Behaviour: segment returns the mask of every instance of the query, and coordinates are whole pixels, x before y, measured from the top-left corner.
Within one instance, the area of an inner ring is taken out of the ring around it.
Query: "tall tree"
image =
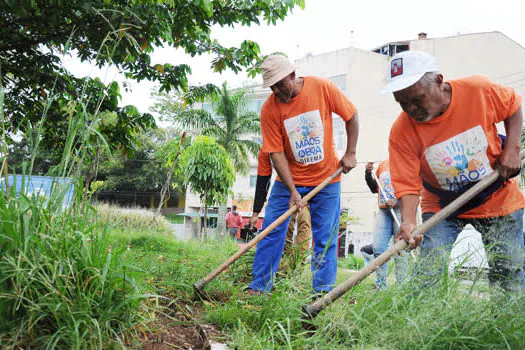
[[[259,24],[261,19],[275,24],[278,19],[283,19],[297,4],[304,8],[304,0],[270,0],[266,1],[230,0],[201,0],[197,1],[175,0],[134,0],[128,1],[106,0],[5,0],[0,8],[0,80],[6,91],[4,106],[6,118],[5,127],[11,132],[33,125],[46,113],[45,141],[53,147],[63,125],[64,109],[70,101],[84,100],[87,111],[91,113],[104,109],[118,113],[122,120],[129,118],[127,111],[116,106],[118,85],[107,86],[94,79],[77,79],[60,63],[63,54],[76,55],[80,60],[94,63],[99,67],[114,65],[129,78],[139,81],[146,79],[159,82],[162,91],[179,90],[190,90],[190,97],[197,98],[210,91],[210,85],[202,88],[188,86],[187,75],[191,73],[190,66],[182,64],[152,64],[150,56],[155,47],[169,46],[183,49],[192,56],[208,53],[213,55],[212,68],[219,73],[228,68],[236,72],[247,66],[250,74],[254,74],[259,52],[259,45],[248,40],[242,42],[239,47],[225,47],[211,37],[212,26],[223,26]]]
[[[185,147],[189,146],[189,143],[186,138],[186,132],[184,132],[180,138],[174,138],[166,141],[162,147],[158,150],[157,155],[160,159],[166,162],[169,168],[166,180],[161,189],[159,204],[157,209],[157,213],[160,213],[162,207],[170,197],[170,188],[172,188],[172,181],[175,174],[181,172],[179,158]]]
[[[169,164],[165,161],[159,155],[170,141],[177,138],[180,134],[179,130],[161,129],[160,128],[147,131],[137,137],[139,145],[133,155],[124,156],[118,153],[111,157],[106,156],[102,158],[96,179],[105,183],[100,190],[104,191],[139,192],[159,193],[162,187],[166,183],[169,170]],[[177,172],[171,180],[171,188],[177,190],[183,190],[183,180]]]
[[[200,234],[200,209],[198,215],[198,236],[203,239],[207,239],[207,210],[209,205],[216,205],[223,202],[231,190],[235,178],[234,171],[231,160],[226,151],[222,146],[216,143],[215,139],[205,136],[200,136],[195,139],[194,143],[183,152],[182,157],[182,167],[186,184],[190,186],[195,192],[199,194],[201,206],[204,210],[204,232],[202,236]]]

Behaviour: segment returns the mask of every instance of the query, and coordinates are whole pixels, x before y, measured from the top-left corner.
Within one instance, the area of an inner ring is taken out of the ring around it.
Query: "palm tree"
[[[247,174],[250,168],[249,164],[250,156],[256,157],[261,145],[251,138],[260,134],[260,118],[256,112],[248,110],[248,99],[246,91],[242,89],[232,91],[228,90],[226,81],[224,82],[221,89],[211,97],[213,113],[209,113],[203,109],[180,108],[181,104],[170,117],[182,127],[216,139],[218,144],[223,146],[232,160],[235,172],[243,175]],[[224,203],[219,206],[218,221],[218,228],[219,232],[225,231],[225,218],[227,205]]]
[[[250,138],[260,134],[260,120],[259,116],[256,112],[248,110],[248,98],[245,90],[229,91],[225,82],[220,90],[211,100],[213,109],[213,113],[209,113],[203,109],[185,109],[179,110],[177,114],[173,116],[173,120],[183,127],[199,132],[203,135],[214,137],[218,144],[222,145],[227,151],[233,163],[236,173],[247,175],[249,168],[249,155],[256,157],[260,147],[259,143]]]

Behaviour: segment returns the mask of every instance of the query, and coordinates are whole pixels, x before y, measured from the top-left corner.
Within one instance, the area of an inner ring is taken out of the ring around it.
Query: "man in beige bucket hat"
[[[296,77],[295,68],[284,55],[270,55],[262,62],[263,87],[270,87],[273,93],[265,102],[261,111],[261,128],[263,140],[261,151],[269,153],[274,167],[278,175],[269,197],[262,229],[266,228],[287,210],[291,204],[297,204],[301,210],[300,199],[336,171],[341,165],[345,174],[356,166],[356,146],[358,135],[358,122],[356,108],[340,90],[337,86],[328,80],[315,77]],[[338,177],[309,201],[314,245],[312,258],[313,288],[316,293],[328,292],[333,288],[337,270],[337,239],[340,211],[340,177]],[[278,269],[284,246],[289,218],[258,243],[253,266],[253,280],[248,289],[253,294],[271,291],[274,277]],[[332,113],[336,113],[346,122],[347,148],[342,159],[338,159],[333,146]]]

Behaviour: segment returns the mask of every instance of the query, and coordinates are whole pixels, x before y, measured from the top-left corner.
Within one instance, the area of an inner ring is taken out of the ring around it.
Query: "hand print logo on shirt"
[[[380,205],[386,205],[387,200],[392,200],[396,201],[396,196],[395,198],[394,189],[391,180],[390,171],[385,171],[380,173],[379,179],[386,195],[386,199],[382,192],[379,193],[379,201]]]
[[[321,116],[318,110],[315,110],[301,114],[297,116],[284,120],[284,124],[290,143],[295,160],[302,164],[314,164],[320,162],[324,159],[324,150],[323,146],[324,142],[324,131]]]
[[[480,180],[493,172],[493,170],[486,154],[488,143],[484,132],[481,126],[477,126],[436,145],[429,146],[425,151],[425,157],[432,171],[436,177],[442,189],[452,191],[459,191],[466,185]]]

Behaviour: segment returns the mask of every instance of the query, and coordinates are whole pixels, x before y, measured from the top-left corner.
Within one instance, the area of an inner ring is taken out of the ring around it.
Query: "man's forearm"
[[[271,159],[276,171],[284,185],[286,186],[291,193],[295,192],[296,190],[291,173],[289,167],[288,161],[285,156],[284,152],[279,152],[275,153],[271,153]]]
[[[522,109],[520,105],[520,108],[513,114],[504,120],[504,124],[506,133],[505,148],[509,147],[509,150],[519,151],[520,149],[521,134],[523,119]]]
[[[367,185],[372,193],[377,193],[378,191],[378,186],[374,178],[373,177],[371,172],[365,172],[365,180],[367,184]]]
[[[252,211],[259,213],[262,209],[266,200],[268,191],[269,184],[271,179],[271,175],[267,176],[262,176],[258,175],[257,178],[255,194],[254,202]]]
[[[402,221],[403,223],[412,224],[416,225],[417,221],[416,220],[417,210],[419,203],[419,195],[410,194],[404,196],[399,199],[399,203],[401,211]]]
[[[357,111],[356,111],[352,118],[348,121],[345,123],[345,127],[347,136],[347,139],[346,154],[355,154],[356,152],[356,148],[359,132],[359,128],[358,115]]]

